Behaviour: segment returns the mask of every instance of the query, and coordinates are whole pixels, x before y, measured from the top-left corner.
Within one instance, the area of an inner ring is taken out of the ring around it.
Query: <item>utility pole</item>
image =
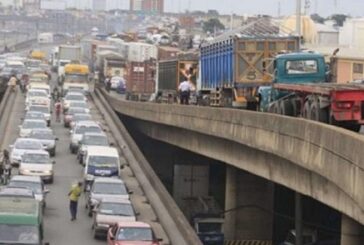
[[[302,7],[301,0],[296,0],[296,33],[299,39],[298,47],[298,51],[300,50],[301,34],[302,36],[301,31],[301,11]]]

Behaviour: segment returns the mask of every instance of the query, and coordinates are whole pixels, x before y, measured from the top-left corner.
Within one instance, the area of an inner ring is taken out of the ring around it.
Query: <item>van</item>
[[[85,190],[89,190],[92,183],[95,177],[118,177],[120,173],[120,162],[119,155],[117,149],[113,147],[103,146],[89,146],[87,152],[85,153],[83,162],[85,163],[84,176],[85,185],[84,186]]]

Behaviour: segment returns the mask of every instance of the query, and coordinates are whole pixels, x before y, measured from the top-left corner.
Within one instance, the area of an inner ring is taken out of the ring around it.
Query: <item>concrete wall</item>
[[[152,137],[230,164],[236,167],[270,180],[309,196],[330,206],[364,225],[364,170],[364,138],[360,135],[343,129],[306,120],[241,110],[221,109],[189,106],[164,105],[149,103],[126,102],[109,96],[109,101],[115,110],[123,114],[138,119],[139,128]]]

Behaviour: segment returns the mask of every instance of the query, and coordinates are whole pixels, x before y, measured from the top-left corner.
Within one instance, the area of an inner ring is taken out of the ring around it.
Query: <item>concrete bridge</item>
[[[341,244],[356,245],[362,244],[361,239],[364,221],[364,155],[364,136],[336,127],[302,119],[281,116],[242,110],[147,103],[125,101],[115,96],[105,94],[110,104],[116,111],[125,116],[131,117],[138,130],[153,138],[226,163],[233,166],[287,187],[297,192],[311,197],[341,212],[342,216],[342,229]],[[229,186],[226,195],[226,205],[232,207],[239,205],[237,186]],[[231,184],[236,177],[231,171],[227,171],[226,182]]]

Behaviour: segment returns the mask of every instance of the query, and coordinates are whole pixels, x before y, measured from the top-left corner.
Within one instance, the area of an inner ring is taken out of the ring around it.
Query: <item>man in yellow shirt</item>
[[[72,221],[76,220],[77,212],[78,200],[80,196],[82,191],[81,192],[82,182],[80,181],[79,180],[78,184],[72,186],[70,191],[68,194],[70,201],[70,205],[71,221]]]

